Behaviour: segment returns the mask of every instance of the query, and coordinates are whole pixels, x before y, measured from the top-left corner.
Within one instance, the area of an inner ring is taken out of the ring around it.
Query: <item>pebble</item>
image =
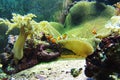
[[[40,74],[43,75],[45,74],[44,71],[40,71]]]
[[[22,74],[19,76],[26,76],[26,74]]]
[[[63,69],[61,72],[65,72]]]
[[[12,77],[8,80],[16,80],[14,79],[16,78]]]
[[[51,70],[53,68],[48,68],[48,70]]]
[[[44,75],[37,74],[36,76],[35,74],[35,78],[41,80],[45,80],[46,76]]]

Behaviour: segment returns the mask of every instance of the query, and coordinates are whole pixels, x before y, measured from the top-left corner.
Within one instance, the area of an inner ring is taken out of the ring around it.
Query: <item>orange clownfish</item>
[[[49,41],[54,37],[52,35],[47,35],[47,40]]]
[[[94,34],[97,34],[97,32],[95,28],[92,30],[93,35]]]
[[[56,43],[56,39],[54,38],[53,37],[50,41],[53,43]]]
[[[67,38],[67,34],[63,34],[62,36],[58,36],[57,39],[58,40],[62,40]]]

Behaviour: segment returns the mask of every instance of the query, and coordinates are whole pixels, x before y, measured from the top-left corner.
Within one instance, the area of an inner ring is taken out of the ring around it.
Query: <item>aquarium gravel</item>
[[[11,77],[14,78],[16,80],[86,80],[87,78],[84,73],[85,61],[86,60],[80,59],[66,59],[64,60],[60,59],[60,60],[47,63],[42,63],[33,67],[20,72],[16,74],[11,76],[10,79]],[[82,68],[82,69],[81,73],[78,75],[79,76],[73,77],[70,72],[72,71],[70,70],[74,68],[77,69]]]

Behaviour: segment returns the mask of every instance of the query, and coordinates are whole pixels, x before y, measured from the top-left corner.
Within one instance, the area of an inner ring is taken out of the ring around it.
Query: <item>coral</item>
[[[63,25],[59,23],[55,22],[49,22],[51,26],[53,26],[58,32],[59,30],[59,33],[63,34],[65,31],[65,29]]]
[[[55,37],[57,37],[61,35],[58,30],[57,30],[47,21],[41,21],[40,23],[40,27],[41,25],[43,29],[47,30],[45,32],[47,34],[50,34],[54,36]],[[41,32],[44,32],[42,29],[41,30]]]
[[[76,4],[71,8],[69,13],[66,19],[66,23],[64,28],[63,25],[62,25],[58,23],[45,21],[37,22],[32,19],[37,16],[33,15],[35,14],[28,14],[23,16],[18,14],[13,14],[13,19],[9,20],[5,19],[0,19],[0,23],[2,24],[3,23],[8,26],[8,31],[5,33],[7,34],[14,28],[18,28],[20,32],[18,38],[15,42],[12,49],[11,47],[10,50],[11,51],[7,51],[9,47],[8,46],[5,52],[10,55],[7,60],[5,65],[3,62],[3,69],[7,74],[15,73],[28,68],[37,64],[41,61],[48,61],[55,58],[59,57],[59,56],[62,50],[69,50],[70,51],[76,54],[76,55],[85,57],[89,55],[93,52],[93,47],[90,43],[89,45],[89,40],[91,40],[91,38],[95,38],[95,35],[97,35],[99,33],[101,33],[100,30],[103,30],[107,32],[107,28],[103,28],[103,26],[109,18],[113,15],[114,15],[114,8],[109,6],[107,6],[104,4],[92,2],[91,3],[87,2],[79,2]],[[95,30],[96,28],[96,34],[92,34],[92,30]],[[11,67],[15,70],[7,70],[8,67]],[[17,66],[16,67],[16,62],[19,65]],[[57,38],[61,38],[62,36],[62,40]],[[98,10],[97,12],[98,8],[100,8],[99,11]],[[113,10],[113,12],[110,11]],[[109,16],[108,14],[109,12]],[[94,26],[93,24],[94,22]]]
[[[102,40],[98,45],[96,49],[93,53],[93,54],[90,55],[86,57],[86,64],[85,73],[87,77],[92,77],[96,80],[115,80],[110,76],[112,75],[116,75],[116,76],[120,74],[120,66],[119,68],[120,62],[120,53],[119,55],[120,51],[120,36],[119,34],[115,32],[116,33],[113,33],[110,35],[102,39]]]
[[[8,27],[8,31],[5,33],[7,33],[12,30],[12,29],[17,27],[18,29],[19,27],[20,31],[18,38],[15,43],[12,51],[14,54],[14,58],[18,60],[22,59],[23,55],[23,50],[25,42],[25,41],[28,37],[28,36],[32,37],[36,35],[39,35],[41,31],[42,32],[43,32],[47,34],[48,34],[48,33],[53,35],[55,36],[59,36],[59,32],[56,31],[47,21],[43,21],[39,23],[38,23],[31,19],[34,17],[36,17],[35,15],[31,14],[26,15],[22,16],[18,14],[13,14],[13,19],[10,20],[12,21],[1,19],[1,20],[0,22],[6,24]],[[34,40],[36,41],[33,41],[37,44],[38,42],[35,38]]]
[[[77,40],[81,41],[81,39],[86,39],[82,41],[84,42],[82,43],[86,42],[84,43],[88,42],[91,43],[94,48],[96,45],[96,41],[98,41],[97,43],[100,41],[95,38],[101,38],[107,36],[111,33],[111,30],[106,29],[104,25],[105,25],[110,18],[114,15],[115,15],[115,11],[114,7],[106,5],[102,3],[90,2],[81,1],[79,2],[78,2],[70,8],[69,12],[67,16],[65,24],[63,29],[62,28],[60,28],[65,31],[61,33],[63,34],[67,34],[67,40],[69,40],[70,38],[79,39]],[[81,53],[80,51],[82,50],[79,50],[79,53],[76,49],[72,48],[71,49],[65,46],[65,45],[70,43],[71,44],[69,41],[66,43],[62,43],[63,46],[69,50],[73,51],[76,54],[82,54],[85,52]],[[96,34],[93,33],[93,30],[96,31]],[[66,40],[63,40],[63,42],[66,41]],[[60,42],[59,40],[58,43]]]
[[[70,25],[69,26],[75,25],[73,26],[78,25],[81,23],[86,21],[87,19],[87,21],[100,17],[105,17],[106,14],[108,16],[105,18],[110,18],[111,16],[115,14],[114,11],[115,11],[112,7],[108,6],[104,5],[106,4],[101,3],[89,2],[82,1],[77,3],[70,9],[70,12],[67,17],[69,19],[65,19],[69,22],[66,22],[66,26]],[[111,10],[113,11],[112,13]]]
[[[100,3],[80,1],[81,2],[78,2],[71,8],[67,17],[66,16],[65,27],[66,31],[68,35],[72,37],[72,35],[75,35],[75,37],[86,38],[87,38],[87,39],[95,36],[92,32],[93,29],[96,29],[97,33],[98,34],[104,32],[102,31],[107,32],[107,31],[104,27],[104,26],[109,19],[114,15],[115,15],[115,11],[114,7],[106,5],[102,3]]]
[[[2,69],[5,73],[10,74],[14,74],[21,71],[22,70],[24,70],[33,66],[41,62],[43,62],[47,61],[47,62],[55,59],[60,56],[61,50],[61,46],[59,44],[53,43],[52,42],[47,40],[47,38],[43,33],[42,37],[39,37],[40,40],[41,38],[41,40],[46,42],[46,44],[44,43],[37,44],[35,48],[34,45],[35,44],[33,39],[28,39],[25,41],[25,45],[23,46],[25,46],[23,50],[24,54],[23,53],[23,58],[19,60],[17,64],[16,63],[14,59],[14,54],[12,52],[12,47],[10,47],[10,45],[12,46],[15,44],[8,43],[8,44],[5,49],[5,52],[1,53],[0,56],[0,62],[2,65]]]
[[[116,15],[119,16],[120,14],[120,2],[118,2],[115,4],[114,5],[116,9]]]
[[[105,26],[107,28],[113,31],[117,31],[120,32],[120,16],[115,16],[111,17],[111,18]]]
[[[63,48],[70,50],[75,54],[79,56],[85,57],[92,53],[93,51],[93,47],[91,46],[92,45],[87,42],[87,41],[80,39],[74,39],[76,38],[73,39],[61,40],[57,42],[62,45],[62,49]]]
[[[5,20],[1,19],[1,23],[5,23],[5,24],[9,26],[7,27],[9,27],[7,32],[5,33],[7,33],[12,30],[12,29],[16,27],[19,28],[20,28],[20,33],[18,38],[14,45],[13,51],[14,55],[14,58],[18,60],[20,60],[23,56],[23,49],[25,42],[26,39],[28,35],[32,33],[32,29],[31,31],[32,27],[30,23],[31,19],[36,16],[32,14],[26,15],[28,16],[24,16],[22,17],[21,15],[13,14],[13,19],[11,19],[12,23],[8,20]]]

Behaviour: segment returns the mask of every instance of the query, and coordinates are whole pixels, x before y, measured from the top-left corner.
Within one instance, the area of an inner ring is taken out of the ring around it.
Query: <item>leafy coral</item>
[[[107,28],[113,31],[117,31],[120,32],[120,16],[115,16],[111,17],[111,18],[105,26]]]
[[[50,22],[51,26],[52,26],[58,31],[60,32],[58,33],[62,33],[61,34],[65,32],[65,29],[63,25],[59,23],[55,22]]]
[[[95,27],[98,28],[99,31],[102,27],[104,27],[105,24],[107,20],[109,20],[110,17],[114,15],[115,15],[115,9],[113,7],[109,6],[106,5],[102,3],[90,2],[81,2],[83,1],[79,2],[73,6],[70,10],[68,15],[66,19],[65,26],[68,30],[73,29],[77,29],[75,30],[79,29],[81,31],[87,32],[85,28],[85,27],[87,28],[91,28],[91,29]],[[70,32],[72,33],[70,35],[75,32],[69,31]],[[88,32],[89,35],[90,31],[90,29]],[[84,30],[81,29],[84,28]],[[77,34],[79,34],[78,32]]]
[[[73,38],[73,39],[62,40],[58,42],[61,44],[62,44],[62,48],[65,48],[72,51],[73,52],[78,56],[80,56],[85,57],[93,52],[93,48],[90,43],[89,43],[86,41],[81,39],[77,39]]]
[[[67,34],[68,38],[68,39],[71,38],[77,39],[79,40],[83,39],[85,43],[86,42],[87,44],[87,42],[91,43],[94,48],[97,40],[98,43],[99,41],[100,40],[95,39],[101,36],[102,38],[102,34],[104,36],[108,36],[111,32],[112,31],[107,29],[106,30],[105,25],[110,18],[114,15],[115,15],[115,9],[113,7],[106,5],[102,3],[90,2],[80,1],[82,2],[77,2],[70,10],[66,18],[65,27],[64,29],[66,34]],[[74,51],[73,50],[73,48],[70,49],[71,48],[65,47],[67,48],[70,50],[72,50],[74,52],[76,52],[76,54],[80,54],[78,52]],[[96,34],[93,33],[93,30],[97,31],[96,32]],[[68,40],[68,45],[69,43],[69,42]],[[81,45],[78,46],[81,47]],[[64,42],[63,44],[65,44]]]
[[[98,43],[100,41],[95,38],[99,38],[103,36],[104,36],[104,37],[110,34],[111,32],[112,31],[107,29],[106,30],[105,25],[110,18],[114,15],[115,15],[115,9],[113,7],[106,5],[103,3],[90,2],[80,1],[81,2],[77,2],[70,10],[66,18],[66,19],[65,23],[64,28],[59,27],[59,29],[57,28],[59,31],[60,29],[65,30],[59,33],[65,34],[63,33],[67,34],[68,38],[68,41],[69,39],[69,38],[73,38],[79,40],[80,42],[82,38],[83,42],[87,42],[86,43],[88,42],[92,44],[92,46],[95,46],[97,40]],[[74,51],[73,50],[73,48],[69,48],[64,45],[66,44],[69,44],[70,41],[67,42],[66,40],[63,40],[63,42],[65,41],[66,43],[62,43],[63,44],[65,48],[66,48],[74,52],[76,53],[74,54],[79,54],[78,52]],[[93,33],[93,30],[97,31],[96,32],[96,34]],[[58,41],[58,43],[61,43],[61,42],[62,41]],[[80,47],[81,47],[81,45],[77,45]],[[60,26],[58,25],[56,24],[56,26]]]
[[[5,33],[7,33],[12,30],[12,29],[16,27],[20,29],[20,33],[16,42],[15,42],[13,50],[12,50],[14,54],[14,58],[19,60],[22,59],[23,55],[23,50],[25,43],[26,40],[28,36],[34,37],[32,36],[37,35],[39,35],[41,31],[42,32],[43,32],[47,34],[48,34],[48,33],[55,36],[59,36],[59,32],[58,32],[53,28],[52,27],[47,21],[43,21],[39,23],[38,23],[31,19],[34,17],[36,17],[35,15],[31,14],[26,15],[22,16],[18,14],[13,14],[13,19],[10,20],[12,21],[1,19],[1,23],[3,23],[7,25],[8,27],[8,31]]]
[[[105,25],[110,18],[114,15],[115,15],[115,9],[113,7],[106,5],[102,3],[91,2],[79,1],[81,2],[77,2],[70,10],[68,15],[66,19],[65,26],[65,33],[68,34],[69,37],[74,38],[86,38],[88,42],[90,42],[94,47],[95,45],[95,38],[98,36],[104,35],[108,35],[110,32],[111,31],[107,29],[106,30]],[[93,33],[93,29],[96,33],[96,34]]]
[[[92,42],[96,36],[96,34],[93,34],[92,31],[95,28],[97,32],[97,35],[103,32],[103,29],[106,33],[105,34],[108,32],[107,29],[104,28],[104,25],[109,18],[113,15],[114,15],[114,11],[115,11],[113,7],[107,6],[105,4],[92,2],[79,2],[76,4],[71,8],[69,13],[66,19],[66,23],[64,28],[62,24],[61,24],[53,22],[42,21],[38,23],[35,21],[31,19],[36,16],[32,14],[30,14],[23,16],[22,16],[18,14],[13,14],[13,19],[11,21],[7,20],[1,19],[1,22],[7,24],[9,27],[10,25],[8,32],[15,27],[21,28],[20,29],[20,34],[21,38],[18,37],[18,41],[19,39],[20,40],[22,44],[20,44],[19,41],[17,43],[17,40],[14,46],[13,51],[15,54],[15,58],[20,59],[22,58],[23,54],[23,52],[20,53],[22,54],[19,54],[21,57],[18,58],[18,53],[16,55],[16,51],[17,52],[23,51],[23,49],[24,45],[23,45],[25,41],[29,35],[34,38],[34,36],[38,35],[40,31],[41,32],[44,32],[45,34],[49,34],[53,36],[53,38],[61,37],[61,34],[67,34],[67,38],[59,41],[58,39],[56,43],[64,45],[64,48],[66,48],[72,51],[76,54],[81,54],[81,53],[83,49],[79,50],[75,49],[76,48],[78,48],[82,46],[80,45],[85,43],[85,44],[83,48],[86,48],[85,52],[86,51],[88,51],[88,52],[84,54],[89,54],[94,50],[91,47],[91,45],[88,46],[88,42]],[[78,40],[73,40],[73,42],[77,43],[77,42],[81,44],[76,46],[70,44],[72,40],[69,41],[70,38],[73,38]],[[19,43],[20,46],[21,45],[22,45],[21,50],[19,49],[20,50],[15,49],[19,46],[15,46],[15,45]],[[68,45],[72,45],[70,46],[73,47],[75,48],[70,48]],[[87,39],[82,41],[81,40],[82,38]],[[39,41],[34,40],[35,42],[39,43]],[[60,42],[64,41],[63,42],[63,43]],[[67,43],[67,47],[66,44],[66,42]],[[83,51],[82,55],[84,53]],[[97,9],[100,8],[99,10]],[[109,16],[108,14],[109,12]],[[87,44],[87,48],[86,47]],[[89,50],[90,48],[90,52]],[[81,20],[78,20],[79,19]],[[93,43],[92,44],[93,46]]]

